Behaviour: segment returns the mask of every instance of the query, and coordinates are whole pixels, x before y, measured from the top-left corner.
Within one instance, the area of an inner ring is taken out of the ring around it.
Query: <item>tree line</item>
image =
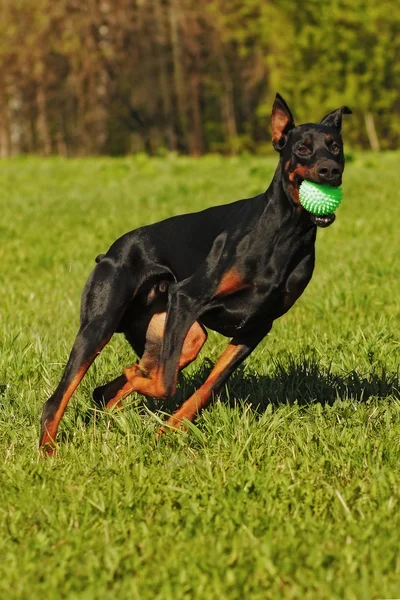
[[[355,112],[347,124],[346,136],[354,147],[381,149],[398,147],[400,138],[400,6],[397,0],[333,0],[329,2],[284,0],[0,0],[0,156],[28,153],[69,155],[175,152],[197,155],[207,152],[233,153],[247,151],[263,152],[270,148],[269,117],[275,92],[279,91],[291,105],[298,122],[313,120],[344,103]]]

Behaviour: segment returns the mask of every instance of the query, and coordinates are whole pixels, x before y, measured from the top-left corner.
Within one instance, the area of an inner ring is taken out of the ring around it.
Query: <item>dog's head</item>
[[[291,112],[283,98],[277,93],[273,106],[271,123],[273,147],[280,153],[284,189],[290,200],[302,210],[299,199],[299,187],[304,179],[319,184],[328,184],[336,187],[341,185],[343,172],[345,163],[341,133],[342,119],[343,114],[351,114],[351,110],[347,106],[343,106],[333,111],[324,117],[319,124],[308,123],[296,126]],[[309,214],[315,224],[321,227],[325,227],[331,224],[335,218],[334,214],[319,216]]]

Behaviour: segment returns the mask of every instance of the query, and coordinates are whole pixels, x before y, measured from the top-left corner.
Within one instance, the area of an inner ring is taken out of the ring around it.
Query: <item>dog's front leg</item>
[[[198,414],[210,403],[214,392],[218,391],[237,367],[248,357],[258,344],[270,330],[272,323],[265,323],[257,329],[246,334],[239,335],[232,340],[216,363],[210,374],[200,388],[187,400],[183,404],[168,420],[165,426],[161,427],[158,434],[166,433],[167,428],[177,429],[184,425],[184,420],[193,421]]]
[[[162,380],[166,398],[170,397],[175,393],[176,389],[179,370],[179,363],[184,343],[187,335],[190,329],[197,320],[200,313],[198,302],[191,297],[177,285],[171,285],[169,292],[167,314],[161,352],[160,369],[160,376]]]

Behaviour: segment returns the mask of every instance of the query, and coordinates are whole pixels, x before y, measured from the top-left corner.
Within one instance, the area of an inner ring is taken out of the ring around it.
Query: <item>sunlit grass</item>
[[[97,254],[104,252],[115,238],[130,229],[175,214],[252,195],[268,187],[275,165],[275,159],[206,157],[199,160],[183,158],[150,159],[146,157],[72,160],[28,158],[2,161],[0,172],[0,286],[0,450],[2,457],[0,496],[0,597],[22,599],[206,599],[400,598],[400,513],[399,286],[400,274],[397,195],[399,154],[351,156],[345,175],[345,197],[335,225],[317,235],[317,264],[313,280],[293,310],[274,325],[273,330],[221,393],[220,399],[201,416],[187,434],[169,435],[157,442],[154,435],[159,419],[175,405],[131,396],[124,412],[106,415],[93,409],[91,389],[117,375],[133,358],[124,338],[114,338],[97,360],[68,407],[60,428],[58,457],[53,460],[38,460],[37,443],[41,405],[57,384],[77,329],[80,293]],[[181,402],[204,378],[227,341],[212,332],[198,360],[185,371],[175,402]]]

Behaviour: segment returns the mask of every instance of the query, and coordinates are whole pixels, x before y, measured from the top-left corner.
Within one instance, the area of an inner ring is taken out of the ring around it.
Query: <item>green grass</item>
[[[60,427],[58,457],[40,461],[37,448],[39,415],[44,401],[57,384],[77,329],[81,289],[98,253],[104,252],[115,238],[131,228],[175,214],[258,193],[269,185],[276,159],[250,158],[157,159],[137,158],[72,160],[23,158],[0,163],[0,280],[1,284],[0,321],[0,597],[18,599],[240,599],[367,599],[400,597],[400,532],[399,261],[398,153],[355,156],[348,163],[344,182],[345,196],[334,226],[318,233],[316,270],[309,288],[289,314],[283,317],[214,403],[185,434],[168,435],[156,442],[157,421],[173,406],[131,397],[123,414],[94,412],[90,390],[117,374],[132,361],[132,353],[122,338],[114,338],[93,366],[70,403]],[[177,392],[181,402],[202,379],[227,342],[212,332],[198,360],[188,368]]]

